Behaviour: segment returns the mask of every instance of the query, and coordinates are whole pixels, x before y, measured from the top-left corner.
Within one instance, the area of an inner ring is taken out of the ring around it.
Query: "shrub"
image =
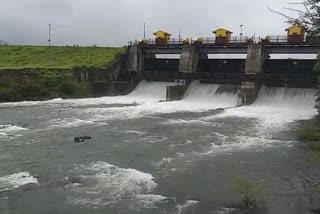
[[[257,184],[255,180],[246,175],[239,175],[241,176],[237,176],[234,180],[234,185],[235,189],[242,197],[241,201],[244,207],[249,208],[255,208],[259,206],[263,201],[264,200],[262,188]]]
[[[300,140],[302,140],[307,141],[309,148],[314,152],[320,152],[320,119],[317,117],[312,120],[301,126],[298,132],[298,136]]]
[[[15,93],[14,89],[7,87],[0,87],[0,102],[1,100],[4,101],[9,101],[13,100],[14,95],[15,97]]]
[[[299,139],[309,141],[319,141],[320,139],[320,130],[317,129],[317,127],[315,127],[309,124],[305,124],[307,125],[304,125],[300,128],[298,133]],[[319,150],[320,152],[320,148],[319,146]]]
[[[80,96],[85,94],[86,90],[86,86],[83,84],[81,84],[71,80],[64,80],[58,87],[58,91],[60,95],[60,96],[65,97],[75,97]]]

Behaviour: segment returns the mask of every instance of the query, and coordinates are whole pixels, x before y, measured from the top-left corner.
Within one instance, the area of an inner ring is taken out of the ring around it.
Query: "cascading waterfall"
[[[229,109],[223,116],[247,117],[256,118],[260,118],[263,123],[268,125],[272,124],[276,124],[276,127],[279,127],[279,124],[283,124],[299,120],[309,119],[316,115],[318,110],[314,109],[316,97],[316,89],[291,88],[275,87],[270,87],[262,86],[259,92],[258,96],[256,100],[252,105],[244,106],[237,108]]]
[[[293,88],[271,87],[270,87],[262,86],[256,101],[255,101],[254,105],[270,105],[274,106],[274,105],[278,106],[294,108],[300,108],[302,107],[306,109],[312,109],[315,105],[315,100],[316,90],[314,89]]]
[[[175,83],[167,82],[152,82],[144,80],[142,80],[138,85],[135,90],[125,97],[132,98],[139,98],[155,100],[166,100],[166,94],[167,86],[173,85]]]
[[[188,102],[196,102],[210,104],[214,105],[220,108],[227,107],[233,107],[237,105],[237,94],[238,86],[234,85],[228,85],[208,84],[200,83],[200,81],[193,81],[190,85],[184,96],[184,97],[183,101]]]

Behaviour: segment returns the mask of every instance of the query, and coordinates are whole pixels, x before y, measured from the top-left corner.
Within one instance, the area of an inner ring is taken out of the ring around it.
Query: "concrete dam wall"
[[[317,59],[282,59],[278,60],[270,59],[270,54],[288,54],[301,52],[311,54],[320,50],[316,47],[300,47],[287,45],[285,46],[272,46],[259,43],[257,44],[252,42],[245,45],[213,46],[198,44],[175,46],[141,45],[130,47],[129,54],[136,54],[129,58],[136,59],[133,68],[129,70],[135,74],[135,85],[143,79],[154,81],[174,82],[175,84],[167,88],[166,97],[168,101],[185,99],[185,94],[189,89],[189,85],[196,80],[200,83],[224,85],[234,85],[237,89],[237,106],[253,104],[259,94],[261,85],[272,87],[316,88],[317,83],[317,78],[313,68]],[[244,58],[229,58],[230,54],[244,55]],[[166,54],[171,56],[178,55],[174,57],[158,57]],[[225,55],[218,59],[217,55]],[[217,57],[211,59],[209,55]]]

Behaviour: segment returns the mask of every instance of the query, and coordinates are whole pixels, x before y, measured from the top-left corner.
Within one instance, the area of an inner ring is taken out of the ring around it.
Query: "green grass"
[[[104,68],[108,67],[109,63],[113,61],[117,53],[125,52],[125,48],[115,48],[93,47],[62,47],[54,46],[50,47],[44,46],[20,46],[11,45],[7,46],[0,46],[0,69],[13,69],[36,68],[45,68],[64,69],[68,69],[76,67],[89,67]]]

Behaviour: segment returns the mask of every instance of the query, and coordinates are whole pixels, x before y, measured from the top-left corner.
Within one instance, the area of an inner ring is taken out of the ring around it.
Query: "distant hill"
[[[8,42],[1,40],[0,41],[0,45],[4,45],[8,44]]]

